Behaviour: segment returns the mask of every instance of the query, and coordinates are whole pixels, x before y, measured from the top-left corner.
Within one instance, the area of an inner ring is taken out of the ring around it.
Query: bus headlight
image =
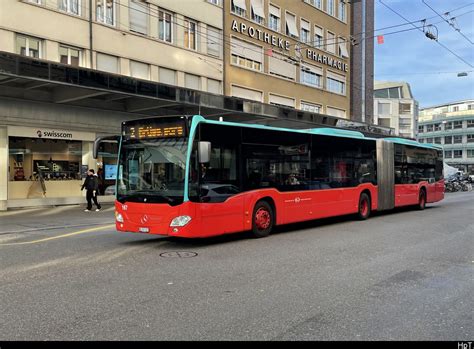
[[[191,217],[189,216],[177,216],[179,217],[175,217],[171,222],[170,226],[173,227],[182,227],[189,223],[191,221]]]
[[[119,213],[116,210],[115,215],[115,217],[117,222],[122,223],[124,222],[123,216]]]

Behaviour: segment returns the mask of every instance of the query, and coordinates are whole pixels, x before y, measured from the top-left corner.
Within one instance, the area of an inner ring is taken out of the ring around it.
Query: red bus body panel
[[[414,205],[418,204],[419,200],[419,194],[422,187],[426,189],[427,198],[427,202],[430,203],[436,202],[442,200],[444,197],[444,179],[435,183],[422,182],[415,184],[399,184],[395,185],[395,207],[400,207],[405,206]]]
[[[116,222],[117,231],[145,232],[153,234],[193,238],[213,236],[250,230],[252,226],[253,208],[258,201],[264,198],[271,199],[274,204],[277,219],[276,224],[280,225],[354,213],[358,212],[359,198],[361,193],[365,190],[369,192],[372,199],[372,209],[377,210],[377,187],[371,184],[364,184],[354,188],[348,188],[293,192],[280,192],[275,189],[263,189],[246,192],[234,196],[221,203],[199,203],[187,202],[174,207],[167,204],[137,203],[128,202],[123,204],[116,201],[115,205],[116,211],[122,215],[124,219],[123,223]],[[181,215],[191,216],[192,220],[185,227],[169,227],[172,219]]]

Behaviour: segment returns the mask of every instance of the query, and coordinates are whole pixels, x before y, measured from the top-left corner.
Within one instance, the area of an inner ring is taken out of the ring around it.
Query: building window
[[[444,157],[447,158],[452,158],[452,151],[445,151],[444,153]]]
[[[269,28],[275,31],[280,31],[280,9],[270,4],[269,7],[269,22],[268,24]]]
[[[395,87],[393,88],[379,89],[374,91],[374,97],[377,98],[393,98],[397,99],[401,98],[400,88],[399,87]]]
[[[220,1],[222,0],[207,0],[209,3],[219,6],[221,5]]]
[[[441,144],[441,137],[435,137],[434,139],[434,143],[437,144]]]
[[[263,8],[263,0],[252,0],[250,1],[251,5],[251,15],[252,21],[253,21],[261,25],[264,25],[265,20],[265,16]]]
[[[296,80],[296,67],[290,59],[285,56],[274,53],[269,58],[269,73],[276,76],[291,80]]]
[[[433,143],[433,138],[429,137],[431,138],[426,138],[426,142],[429,143]]]
[[[462,127],[462,121],[454,121],[453,125],[453,129],[461,129]]]
[[[115,25],[116,12],[116,8],[115,1],[113,0],[96,0],[96,21],[104,23],[113,26]]]
[[[247,88],[232,85],[231,89],[231,93],[233,97],[236,97],[251,100],[262,102],[263,100],[263,93],[260,91],[254,90]]]
[[[427,132],[433,132],[434,128],[434,125],[427,125]]]
[[[453,122],[447,122],[445,125],[445,130],[449,130],[453,129]]]
[[[159,39],[167,42],[172,43],[173,41],[173,20],[172,22],[173,15],[170,13],[163,11],[160,10],[159,13]]]
[[[220,58],[222,55],[222,31],[219,29],[212,27],[208,26],[207,29],[207,54]]]
[[[317,8],[322,9],[322,0],[304,0],[304,2],[309,4]]]
[[[308,85],[313,87],[322,88],[323,75],[322,70],[321,68],[313,67],[305,65],[301,65],[300,76],[300,82],[303,84]]]
[[[184,20],[184,43],[185,47],[194,50],[198,49],[197,48],[197,38],[196,33],[197,23],[193,21],[188,20]]]
[[[474,127],[474,120],[467,120],[467,127],[469,128]]]
[[[160,67],[159,70],[159,81],[162,83],[170,85],[176,85],[176,71],[174,70],[169,69]]]
[[[316,48],[323,49],[324,47],[324,32],[322,28],[318,26],[315,26],[314,29],[314,47]]]
[[[346,118],[346,111],[344,110],[332,107],[327,107],[326,110],[328,115],[329,115],[341,118]]]
[[[286,107],[295,108],[295,100],[292,98],[271,94],[269,94],[269,104],[279,106]]]
[[[346,0],[339,0],[339,6],[338,17],[341,21],[346,22],[347,17],[346,10]]]
[[[197,90],[201,90],[201,82],[200,84],[201,79],[200,76],[185,73],[185,87],[191,89]]]
[[[399,121],[399,126],[402,127],[409,127],[407,128],[411,127],[411,119],[404,118],[400,118]]]
[[[399,110],[400,114],[410,114],[411,112],[411,104],[409,103],[400,103],[399,106]]]
[[[467,137],[467,143],[474,143],[474,134],[468,134]]]
[[[60,11],[63,11],[72,14],[76,15],[80,15],[80,0],[58,0],[58,7]]]
[[[129,10],[130,30],[138,33],[146,35],[148,32],[148,5],[142,1],[138,0],[130,0],[130,6]]]
[[[231,10],[234,14],[244,17],[246,17],[246,13],[247,9],[246,8],[246,1],[244,0],[231,0],[232,5]]]
[[[335,34],[328,31],[327,34],[327,43],[326,47],[328,52],[335,54],[336,52],[336,38]]]
[[[17,35],[16,40],[16,53],[25,56],[35,58],[42,58],[42,40],[35,38],[21,35]]]
[[[389,118],[380,118],[379,116],[378,121],[378,125],[385,127],[391,127],[391,119]]]
[[[456,158],[462,158],[462,150],[453,150],[453,157]]]
[[[263,62],[263,48],[245,41],[240,40],[233,37],[231,39],[231,64],[237,65],[243,67],[253,70],[260,71],[262,70]]]
[[[299,36],[296,24],[296,16],[290,13],[286,12],[285,11],[286,29],[286,35],[287,35],[294,38],[298,38]]]
[[[99,53],[97,53],[97,70],[105,71],[108,72],[113,73],[117,73],[119,72],[118,65],[119,60],[118,57]]]
[[[327,76],[326,81],[326,85],[327,91],[343,95],[345,95],[346,92],[346,88],[345,77],[337,75],[332,73],[328,73]]]
[[[468,104],[467,109],[469,110],[473,110],[474,108],[474,104]]]
[[[462,142],[462,136],[460,135],[456,135],[458,136],[453,136],[453,143],[456,144],[461,144]]]
[[[423,133],[424,131],[424,126],[418,126],[418,133]]]
[[[454,106],[453,108],[453,112],[455,112],[459,111],[459,106]]]
[[[335,8],[334,4],[335,6],[334,0],[327,0],[327,13],[332,16],[334,16],[335,12]]]
[[[207,91],[211,93],[217,94],[221,94],[222,93],[221,88],[221,82],[217,80],[207,78]]]
[[[313,113],[321,113],[322,111],[322,107],[323,106],[301,101],[301,104],[300,109],[304,111],[307,111]]]
[[[131,60],[130,63],[130,75],[133,77],[141,79],[149,80],[150,76],[150,68],[149,64],[139,62]]]
[[[60,45],[59,50],[60,62],[64,64],[67,64],[73,66],[78,67],[81,65],[82,57],[82,50],[76,48]]]
[[[474,149],[468,149],[467,152],[467,157],[470,158],[474,158]]]
[[[391,111],[390,105],[391,107],[390,103],[386,103],[378,102],[378,115],[389,115],[391,114],[390,109]]]
[[[434,124],[434,131],[441,131],[441,124]]]
[[[445,136],[444,144],[453,144],[453,140],[452,136]]]
[[[341,37],[339,37],[338,40],[338,56],[339,56],[343,58],[348,58],[349,56],[349,54],[347,48],[347,43],[345,39]]]
[[[301,19],[300,24],[300,41],[304,43],[309,43],[310,41],[310,23],[305,20]]]

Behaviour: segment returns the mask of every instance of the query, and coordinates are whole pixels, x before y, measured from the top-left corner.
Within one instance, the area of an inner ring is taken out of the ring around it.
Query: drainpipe
[[[92,8],[93,2],[92,0],[89,0],[89,39],[90,59],[90,68],[93,69],[93,24],[92,20],[93,12]]]

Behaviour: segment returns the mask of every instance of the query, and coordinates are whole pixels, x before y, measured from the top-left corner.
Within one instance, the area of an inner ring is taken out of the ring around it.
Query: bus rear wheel
[[[419,194],[419,198],[418,209],[420,210],[424,210],[426,206],[426,191],[423,189],[421,189]]]
[[[259,201],[255,206],[253,211],[252,224],[252,232],[254,237],[259,238],[265,237],[269,235],[273,228],[274,223],[275,219],[273,210],[271,206],[268,202],[264,201]]]
[[[360,196],[359,200],[358,219],[361,220],[365,220],[370,216],[371,212],[371,202],[370,197],[366,193],[362,193]]]

